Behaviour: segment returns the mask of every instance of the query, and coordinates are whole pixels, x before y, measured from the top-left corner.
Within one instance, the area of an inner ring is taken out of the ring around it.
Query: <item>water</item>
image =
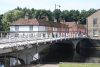
[[[0,64],[0,67],[4,67],[4,65],[2,64]]]

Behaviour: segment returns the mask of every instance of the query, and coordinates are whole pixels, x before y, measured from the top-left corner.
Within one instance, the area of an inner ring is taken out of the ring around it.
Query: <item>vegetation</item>
[[[100,67],[100,64],[98,63],[69,63],[65,64],[59,64],[59,67]]]
[[[55,21],[60,22],[60,20],[65,20],[67,22],[73,21],[77,22],[77,21],[81,24],[86,24],[86,17],[90,15],[96,11],[95,9],[91,9],[87,11],[85,10],[80,11],[76,10],[72,10],[68,11],[68,10],[61,11],[60,9],[56,9],[52,12],[49,10],[43,10],[45,9],[41,10],[37,10],[33,8],[32,9],[24,8],[23,9],[19,7],[18,7],[14,9],[5,13],[2,15],[0,15],[0,31],[3,31],[1,30],[5,31],[9,31],[9,24],[20,18],[24,18],[27,13],[28,15],[28,17],[31,18],[43,19],[44,17],[48,17],[49,22],[50,21],[52,21],[57,20]]]
[[[3,29],[3,24],[1,20],[2,20],[3,15],[0,15],[0,31],[4,30]]]

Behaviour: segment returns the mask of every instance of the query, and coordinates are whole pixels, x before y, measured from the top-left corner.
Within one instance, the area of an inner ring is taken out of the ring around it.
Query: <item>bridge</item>
[[[66,43],[72,42],[74,45],[71,47],[78,52],[76,53],[80,53],[81,55],[79,47],[81,45],[77,46],[77,44],[85,44],[86,46],[86,42],[90,41],[91,39],[87,37],[87,34],[86,34],[75,32],[74,33],[70,31],[70,32],[63,31],[63,32],[59,34],[57,31],[50,32],[44,31],[33,31],[35,32],[29,31],[31,32],[24,31],[21,31],[17,32],[0,32],[0,58],[4,60],[4,61],[0,61],[4,63],[5,62],[7,63],[8,60],[8,62],[10,61],[9,57],[12,57],[17,59],[17,64],[20,61],[21,64],[30,64],[30,62],[33,62],[31,61],[36,60],[40,58],[39,54],[37,54],[47,47],[54,44],[63,43],[65,42]],[[95,46],[88,45],[88,47],[94,48],[93,47]],[[84,42],[84,39],[87,40],[85,43],[81,43],[82,41]],[[91,44],[90,42],[87,44]],[[95,43],[93,42],[92,42],[93,44]],[[81,42],[79,41],[82,40]],[[98,47],[97,45],[96,48]],[[9,62],[8,64],[10,64]]]
[[[24,45],[38,43],[36,44],[43,42],[50,42],[64,39],[79,38],[87,38],[87,35],[86,34],[82,34],[81,32],[81,34],[75,33],[70,33],[72,32],[68,33],[66,32],[59,34],[58,35],[56,31],[55,31],[51,33],[47,34],[49,33],[45,31],[37,31],[31,32],[33,31],[29,32],[25,31],[21,31],[19,32],[0,32],[0,48],[4,48],[16,46],[20,46]]]

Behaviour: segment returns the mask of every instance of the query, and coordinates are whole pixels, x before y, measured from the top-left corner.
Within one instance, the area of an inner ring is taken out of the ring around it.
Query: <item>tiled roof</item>
[[[44,26],[55,27],[59,27],[57,28],[62,27],[67,27],[69,26],[67,25],[72,26],[75,24],[70,22],[70,23],[65,22],[67,23],[65,24],[61,23],[57,23],[49,21],[45,21],[44,19],[26,19],[22,18],[17,20],[16,21],[11,23],[10,25],[12,26],[15,25],[29,25],[40,26]]]
[[[22,18],[20,19],[19,19],[14,22],[10,24],[11,26],[16,25],[30,25],[39,26],[37,25],[41,26],[45,26],[56,27],[61,27],[61,26],[65,27],[67,25],[64,24],[52,22],[43,20],[44,19],[26,19]]]
[[[19,19],[15,21],[10,24],[11,26],[16,25],[32,25],[36,26],[34,25],[39,26],[37,25],[42,26],[51,26],[49,23],[51,22],[43,20],[41,19],[42,20],[38,19],[40,20],[34,19],[26,19],[20,18],[22,19]]]
[[[85,26],[81,24],[77,24],[76,22],[64,22],[63,24],[69,25],[67,26],[70,28],[84,28],[85,30]]]
[[[76,23],[74,22],[65,22],[66,25],[68,25],[68,27],[76,27]]]
[[[35,19],[26,19],[20,18],[22,19],[19,19],[11,23],[10,25],[39,25],[38,21]]]
[[[77,24],[77,27],[83,29],[85,29],[85,26],[81,24]]]

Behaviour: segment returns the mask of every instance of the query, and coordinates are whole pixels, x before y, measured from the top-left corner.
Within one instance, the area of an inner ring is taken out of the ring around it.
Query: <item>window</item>
[[[97,18],[93,18],[93,26],[96,26],[97,24]]]
[[[19,26],[15,26],[15,31],[19,31]]]
[[[15,31],[19,31],[19,26],[15,26]],[[15,37],[18,37],[20,35],[17,33],[16,32]]]
[[[29,27],[30,31],[33,31],[33,26],[31,26]]]
[[[93,36],[98,36],[98,29],[96,28],[97,29],[93,29]]]

